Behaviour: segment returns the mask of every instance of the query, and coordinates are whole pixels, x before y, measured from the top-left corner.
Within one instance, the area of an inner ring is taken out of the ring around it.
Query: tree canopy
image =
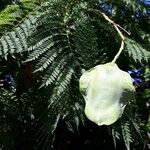
[[[150,80],[149,76],[150,46],[150,17],[148,12],[149,7],[147,2],[145,6],[144,1],[128,0],[42,0],[24,0],[14,2],[1,10],[0,15],[0,109],[1,112],[0,119],[1,124],[0,129],[0,148],[13,150],[40,149],[60,149],[62,144],[59,140],[59,138],[66,143],[71,139],[67,138],[72,136],[72,131],[75,134],[80,133],[83,128],[94,126],[92,130],[97,131],[96,136],[101,137],[95,140],[101,141],[102,145],[109,139],[114,142],[114,148],[119,149],[120,141],[124,142],[127,150],[133,149],[140,150],[147,145],[147,132],[149,128],[148,119],[148,101],[150,97],[149,84]],[[123,70],[130,73],[133,78],[136,91],[136,99],[129,101],[122,117],[116,122],[109,126],[95,127],[92,123],[88,121],[84,114],[84,110],[85,102],[79,90],[79,79],[83,72],[100,64],[104,64],[112,61],[116,61],[117,65]],[[136,72],[135,67],[142,70]],[[99,135],[103,132],[103,136]],[[141,80],[139,81],[139,75]]]

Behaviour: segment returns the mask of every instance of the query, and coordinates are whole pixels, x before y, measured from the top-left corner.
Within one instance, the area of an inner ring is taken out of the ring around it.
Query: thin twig
[[[89,9],[85,11],[89,12],[93,12],[98,14],[102,16],[109,22],[114,25],[115,25],[119,28],[125,32],[129,35],[131,34],[125,29],[118,24],[116,23],[112,20],[104,13],[99,10],[93,9]]]
[[[98,14],[103,16],[105,20],[106,20],[112,24],[118,33],[121,38],[122,42],[121,40],[121,45],[118,52],[115,56],[113,60],[112,59],[112,63],[115,63],[116,61],[119,57],[124,48],[124,42],[125,38],[120,30],[120,29],[127,33],[129,35],[131,34],[118,24],[116,23],[112,20],[104,13],[101,12],[101,11],[93,9],[88,9],[89,12],[94,12]]]
[[[119,49],[118,53],[117,53],[112,61],[112,63],[115,63],[116,61],[119,57],[124,48],[124,42],[125,38],[119,29],[115,24],[114,26],[121,38],[122,39],[120,48]]]

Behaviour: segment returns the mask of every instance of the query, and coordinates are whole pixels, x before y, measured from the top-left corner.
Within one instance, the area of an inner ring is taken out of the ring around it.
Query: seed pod
[[[94,122],[99,125],[109,125],[115,122],[121,116],[128,101],[132,100],[134,96],[135,89],[132,83],[132,79],[128,73],[119,69],[117,65],[114,63],[107,63],[107,64],[95,66],[95,67],[89,70],[84,73],[83,74],[80,79],[80,90],[85,100],[85,113],[89,120],[93,121]]]

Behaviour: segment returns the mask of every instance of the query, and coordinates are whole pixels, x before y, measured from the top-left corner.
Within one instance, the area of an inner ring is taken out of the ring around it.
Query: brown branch
[[[104,13],[99,10],[93,9],[89,9],[85,11],[89,12],[93,12],[104,17],[105,19],[106,20],[112,24],[117,26],[119,28],[125,32],[129,35],[131,34],[125,29],[118,24],[116,23],[112,20]]]
[[[118,33],[121,38],[122,42],[121,40],[121,45],[118,52],[115,56],[113,60],[112,59],[112,63],[115,63],[116,61],[119,57],[124,48],[124,42],[125,38],[120,30],[120,29],[127,33],[129,35],[131,34],[118,24],[116,23],[112,20],[104,13],[99,10],[91,9],[86,10],[89,12],[93,12],[104,17],[104,19],[111,23],[114,27]]]

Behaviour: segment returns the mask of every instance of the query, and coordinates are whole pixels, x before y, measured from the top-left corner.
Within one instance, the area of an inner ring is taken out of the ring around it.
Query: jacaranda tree
[[[143,1],[129,0],[22,0],[13,2],[0,12],[0,148],[3,150],[18,150],[37,149],[41,150],[56,149],[81,149],[76,146],[71,148],[63,145],[64,144],[69,145],[72,135],[82,134],[81,130],[90,129],[89,133],[94,130],[97,143],[109,149],[115,149],[140,150],[147,147],[147,137],[146,132],[149,127],[147,123],[148,117],[148,110],[146,106],[150,97],[149,86],[144,85],[145,81],[148,85],[149,81],[150,39],[150,17],[148,13],[148,5],[145,5]],[[134,75],[135,68],[142,68],[143,74],[141,79],[143,81],[137,84],[138,79]],[[85,112],[89,119],[98,124],[96,125],[88,120],[84,114],[85,100],[90,99],[86,104],[89,104]],[[79,87],[79,80],[84,72],[87,73],[85,77]],[[87,96],[87,88],[96,93]],[[134,87],[132,84],[131,78],[127,75],[127,70],[133,78]],[[84,140],[84,145],[88,145],[92,141]],[[106,71],[110,70],[109,75],[105,79]],[[105,101],[99,101],[99,97],[105,98]],[[94,143],[95,147],[89,147],[89,149],[98,149]],[[114,92],[122,93],[116,97]],[[104,77],[97,81],[99,75]],[[109,108],[110,102],[114,106]],[[141,116],[145,113],[144,120]],[[91,79],[93,83],[88,84]],[[97,119],[102,119],[100,123]],[[111,69],[113,63],[114,69]],[[83,146],[82,149],[88,149]],[[99,68],[94,66],[100,65]],[[100,68],[100,71],[95,69]],[[91,77],[90,73],[93,73]]]

